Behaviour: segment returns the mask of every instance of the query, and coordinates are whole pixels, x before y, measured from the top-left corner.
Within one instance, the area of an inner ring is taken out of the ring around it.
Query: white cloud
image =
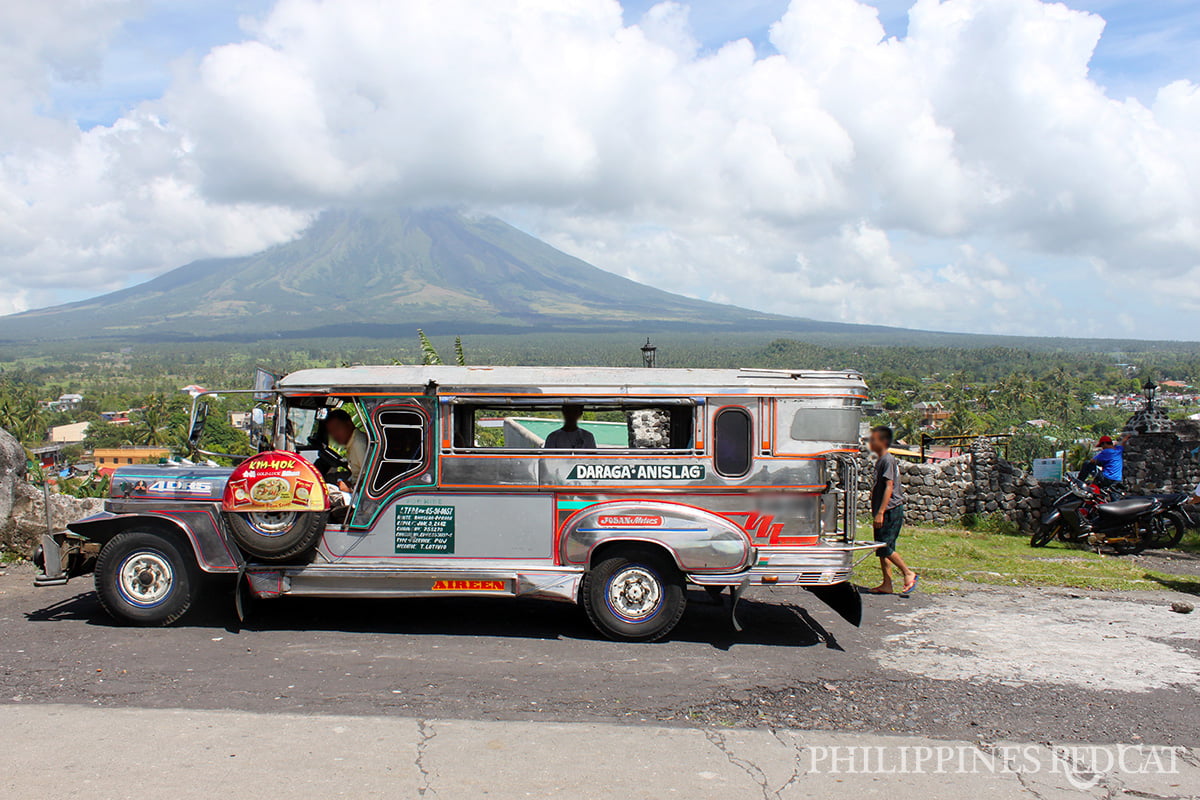
[[[873,8],[853,0],[795,0],[769,34],[778,54],[762,56],[744,39],[702,52],[687,27],[687,6],[672,2],[652,8],[640,24],[626,25],[614,0],[475,2],[471,0],[281,0],[243,42],[219,47],[181,69],[169,92],[109,126],[82,132],[70,123],[37,115],[38,88],[17,98],[33,136],[0,132],[0,273],[27,291],[120,285],[130,273],[165,268],[199,256],[245,252],[291,236],[323,205],[451,204],[517,211],[539,234],[599,264],[677,291],[808,316],[962,329],[1061,332],[1047,326],[1053,277],[1029,268],[1065,258],[1096,265],[1105,281],[1129,283],[1134,292],[1200,268],[1200,89],[1185,80],[1163,87],[1151,106],[1114,99],[1088,77],[1088,62],[1104,27],[1101,18],[1037,0],[916,0],[905,39],[886,38]],[[38,20],[43,40],[77,43],[64,51],[24,41],[16,65],[0,60],[0,85],[42,85],[56,73],[86,74],[127,7],[113,1],[105,18],[58,35],[33,4],[21,12]]]

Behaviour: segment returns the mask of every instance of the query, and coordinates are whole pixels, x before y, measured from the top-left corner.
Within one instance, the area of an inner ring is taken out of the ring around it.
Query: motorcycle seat
[[[1158,499],[1151,497],[1130,497],[1097,506],[1097,512],[1102,515],[1112,517],[1133,517],[1148,513],[1155,509],[1159,504]]]

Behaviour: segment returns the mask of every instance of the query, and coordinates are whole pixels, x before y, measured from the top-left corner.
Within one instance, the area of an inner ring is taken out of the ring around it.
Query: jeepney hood
[[[178,465],[128,465],[117,468],[112,475],[110,485],[110,498],[139,499],[191,500],[208,502],[219,501],[233,468]]]

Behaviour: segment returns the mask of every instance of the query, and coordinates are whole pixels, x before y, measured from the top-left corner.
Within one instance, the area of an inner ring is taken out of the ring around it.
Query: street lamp
[[[1146,408],[1148,409],[1153,408],[1157,386],[1151,379],[1147,379],[1145,383],[1142,387],[1146,401]]]
[[[657,348],[651,344],[649,337],[648,337],[645,344],[640,348],[642,354],[644,367],[652,368],[655,367],[656,353]]]

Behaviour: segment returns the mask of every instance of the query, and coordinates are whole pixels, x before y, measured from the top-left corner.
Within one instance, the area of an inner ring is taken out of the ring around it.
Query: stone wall
[[[1017,523],[1022,530],[1031,530],[1040,518],[1047,496],[1055,499],[1054,487],[1043,487],[1028,474],[1003,460],[990,441],[981,439],[974,443],[965,454],[941,462],[923,464],[900,461],[901,478],[904,483],[907,521],[957,525],[968,515],[998,514]],[[873,479],[874,457],[864,451],[860,465],[859,505],[863,510],[869,509],[871,483]]]
[[[46,530],[46,496],[43,490],[28,483],[26,479],[26,454],[20,443],[5,430],[0,429],[0,551],[12,551],[26,557]],[[68,522],[102,510],[104,500],[97,498],[81,499],[51,491],[49,495],[51,525],[57,530],[62,530]]]
[[[982,515],[997,514],[1015,522],[1024,531],[1032,530],[1044,512],[1066,490],[1062,482],[1039,483],[1029,474],[1002,459],[989,441],[981,439],[974,443],[967,453],[940,463],[921,464],[901,462],[901,473],[906,495],[906,517],[909,521],[956,525],[968,514]],[[1200,423],[1188,421],[1171,423],[1170,432],[1136,432],[1126,445],[1124,472],[1127,491],[1134,493],[1191,492],[1200,481]],[[860,509],[868,510],[870,484],[873,478],[874,457],[864,451],[860,465]]]
[[[1175,422],[1171,433],[1146,433],[1133,436],[1126,445],[1125,452],[1124,481],[1130,491],[1150,493],[1191,492],[1200,480],[1200,425],[1191,421]]]

